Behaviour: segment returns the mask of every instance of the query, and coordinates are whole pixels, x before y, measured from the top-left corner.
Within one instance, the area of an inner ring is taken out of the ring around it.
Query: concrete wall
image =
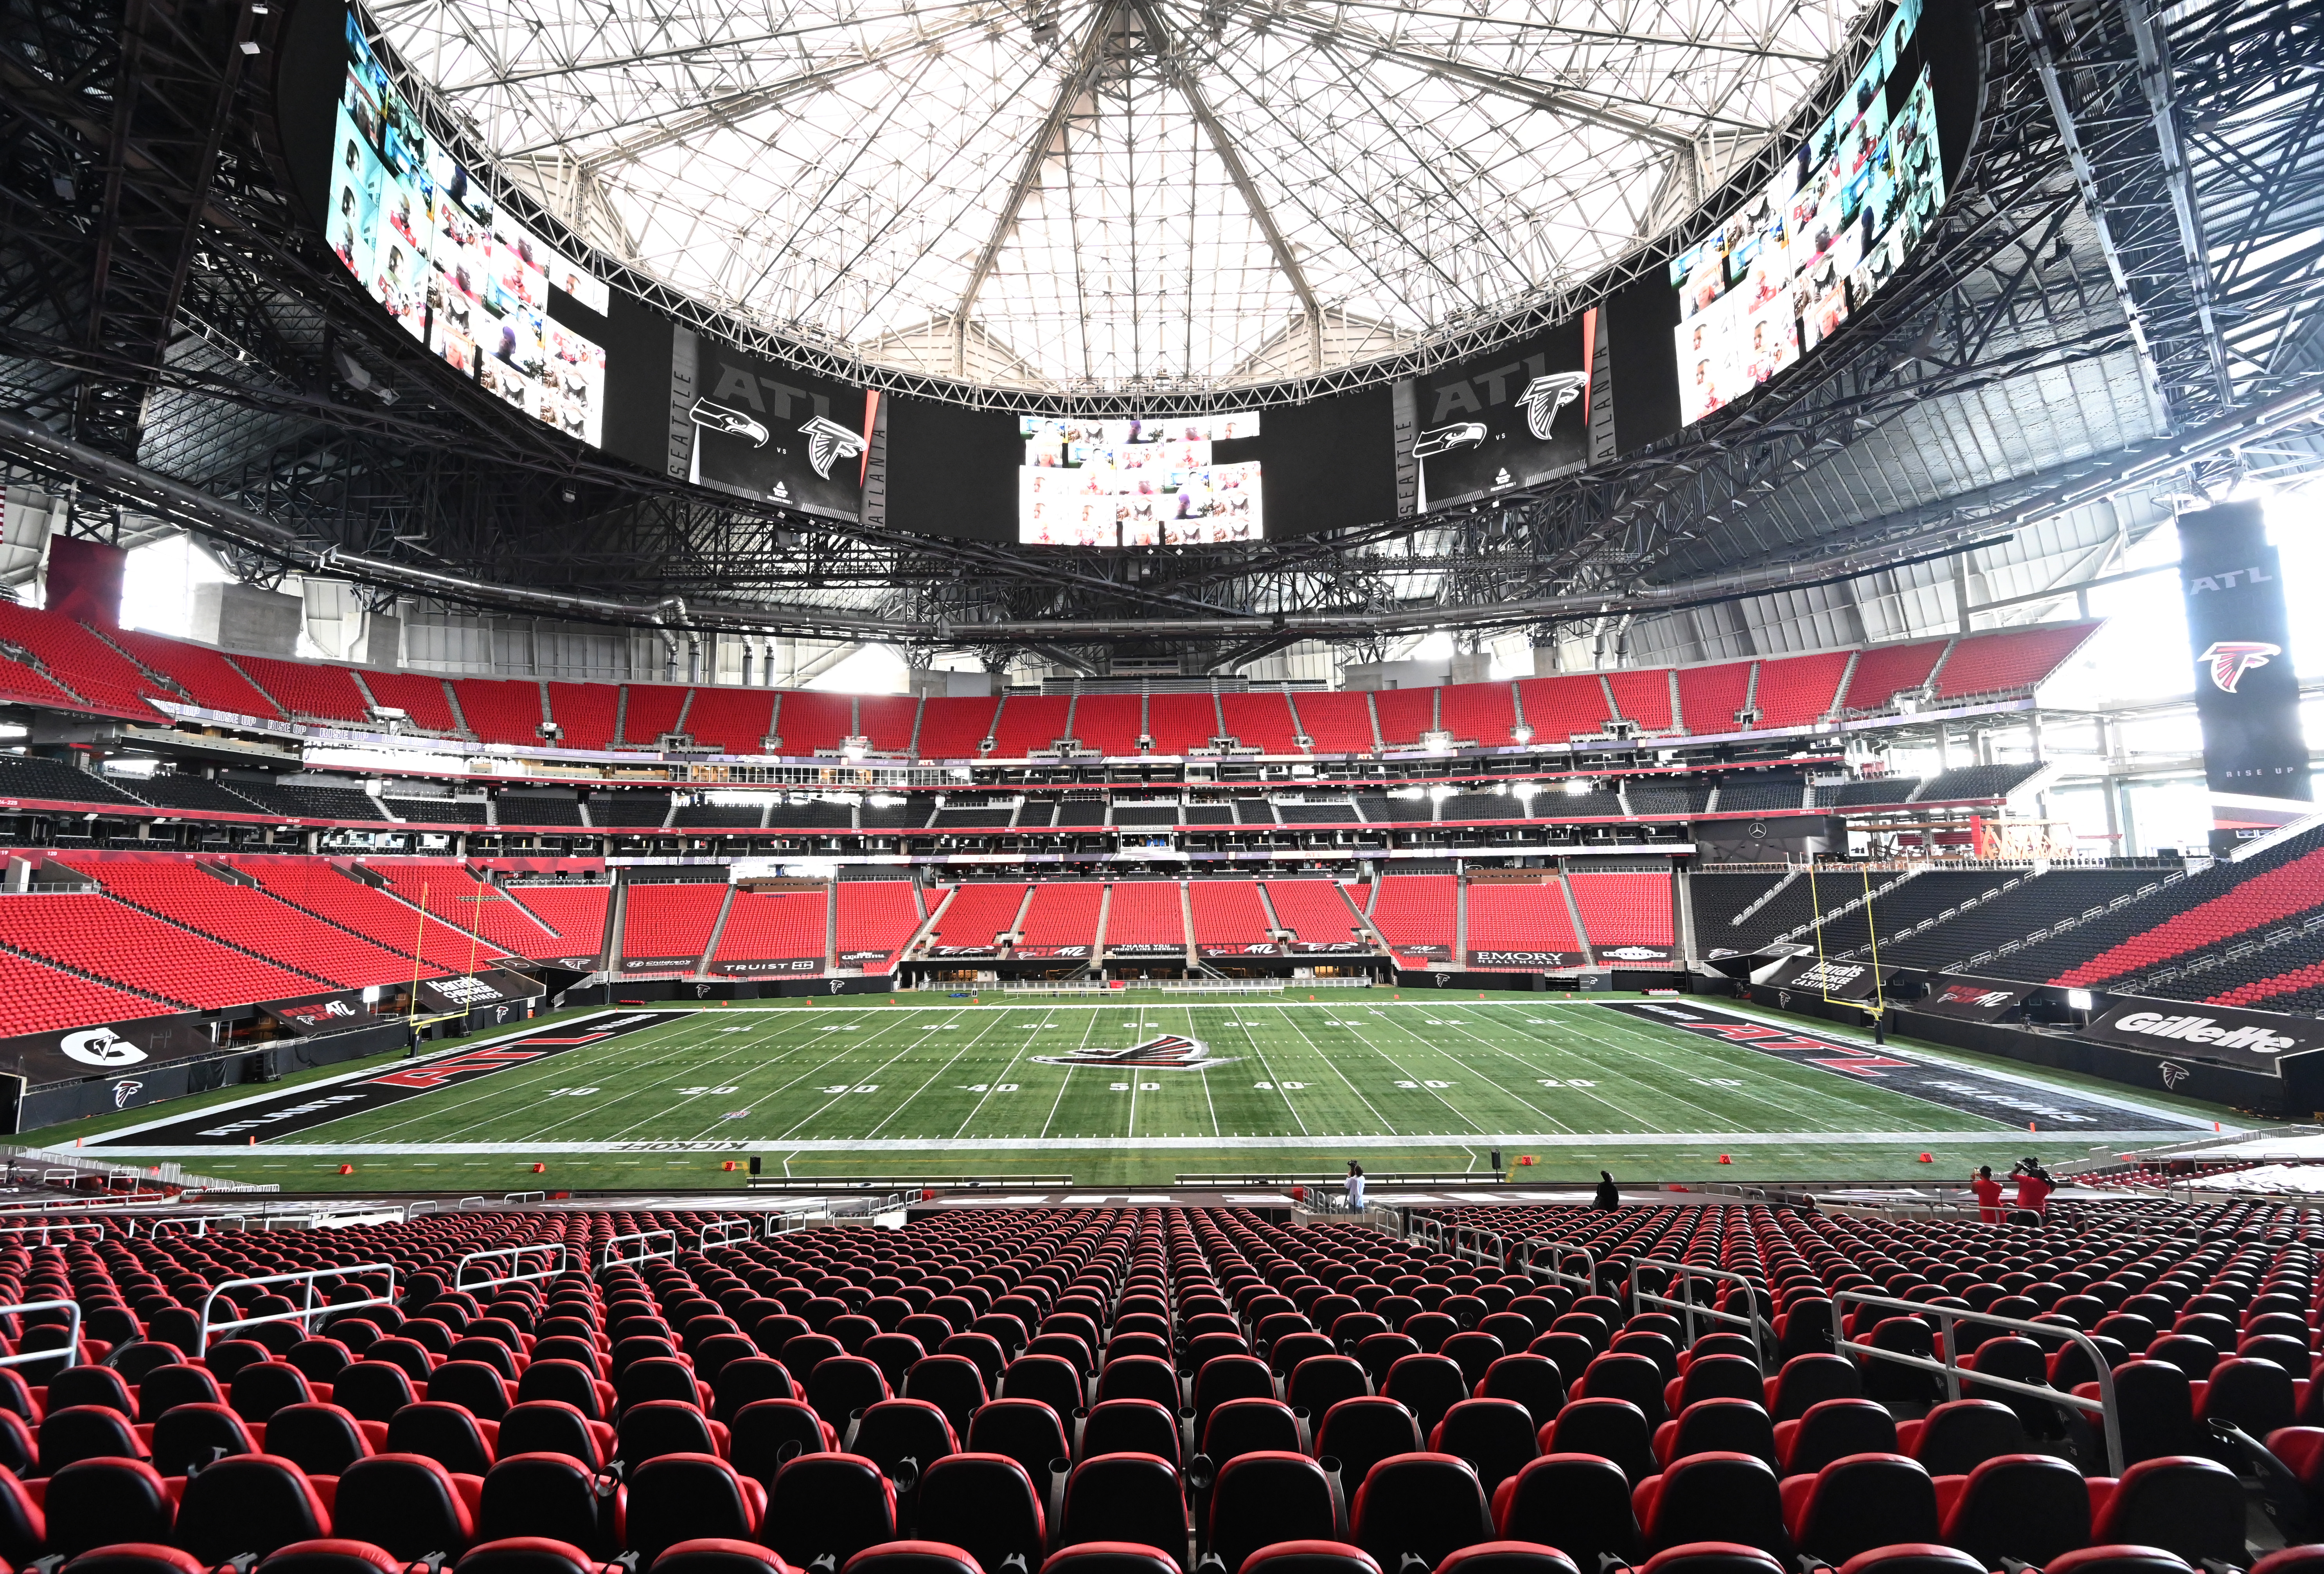
[[[289,658],[294,655],[305,621],[305,603],[302,597],[267,591],[236,582],[222,581],[195,585],[189,637],[197,640],[228,649]]]

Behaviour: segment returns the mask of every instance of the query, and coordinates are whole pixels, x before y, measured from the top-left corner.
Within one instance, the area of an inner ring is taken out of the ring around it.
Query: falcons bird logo
[[[2268,643],[2251,641],[2214,642],[2200,658],[2210,663],[2210,679],[2220,691],[2234,695],[2243,677],[2253,669],[2268,665],[2270,658],[2282,654],[2281,647]]]
[[[1150,1069],[1200,1069],[1229,1063],[1212,1056],[1205,1043],[1183,1035],[1164,1034],[1128,1047],[1080,1049],[1065,1055],[1027,1057],[1034,1063],[1056,1065],[1111,1065]]]
[[[841,457],[853,458],[864,453],[868,446],[863,437],[825,417],[816,417],[799,428],[810,439],[808,458],[817,476],[828,481],[834,463]]]
[[[1577,399],[1589,380],[1587,372],[1568,372],[1535,377],[1526,385],[1517,400],[1525,411],[1529,432],[1537,441],[1550,438],[1556,412]]]

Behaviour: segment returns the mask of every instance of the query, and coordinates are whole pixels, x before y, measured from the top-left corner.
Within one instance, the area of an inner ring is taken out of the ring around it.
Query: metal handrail
[[[1451,1235],[1452,1255],[1464,1260],[1502,1267],[1508,1262],[1508,1244],[1505,1238],[1498,1232],[1474,1226],[1460,1225],[1452,1228]]]
[[[1964,1322],[2021,1331],[2038,1338],[2062,1338],[2087,1349],[2091,1358],[2100,1395],[2096,1402],[2053,1387],[1969,1371],[1968,1379],[1977,1385],[2099,1413],[2108,1459],[2108,1474],[2119,1477],[2125,1467],[2118,1408],[2111,1368],[2092,1339],[2077,1329],[2059,1323],[2042,1323],[1963,1309],[1912,1302],[1858,1290],[1840,1290],[1831,1294],[1834,1348],[1844,1353],[1887,1360],[1943,1376],[1948,1401],[1961,1398],[1962,1369],[1958,1366],[1959,1342],[1953,1336],[1954,1325]],[[1865,1305],[1917,1318],[1934,1316],[1939,1320],[1938,1343],[1944,1355],[1941,1360],[1883,1348],[1845,1339],[1842,1306],[1848,1303]]]
[[[1571,1285],[1587,1294],[1597,1292],[1597,1258],[1587,1247],[1576,1244],[1541,1238],[1532,1238],[1520,1245],[1518,1266],[1527,1276]],[[1584,1275],[1580,1277],[1564,1271],[1564,1263],[1577,1256],[1584,1264]],[[1552,1255],[1552,1266],[1545,1269],[1538,1266],[1538,1248],[1548,1247]]]
[[[600,1256],[599,1268],[622,1264],[634,1264],[658,1258],[675,1259],[678,1250],[678,1240],[674,1229],[657,1229],[614,1236],[606,1242]],[[658,1251],[651,1248],[650,1244],[657,1237],[668,1243],[666,1248]],[[623,1242],[639,1243],[633,1252],[622,1254],[621,1250]]]
[[[456,1262],[453,1291],[457,1292],[553,1278],[569,1270],[571,1249],[563,1242],[548,1242],[481,1250],[464,1255]],[[532,1254],[554,1254],[554,1266],[537,1272],[517,1271],[469,1283],[461,1276],[472,1264],[508,1257],[512,1269],[521,1270],[524,1256]]]
[[[392,1263],[379,1262],[280,1275],[227,1280],[209,1288],[200,1309],[195,1357],[205,1356],[211,1334],[281,1321],[297,1321],[305,1330],[309,1319],[375,1306],[394,1306],[398,1270]],[[217,1301],[230,1288],[302,1284],[305,1305],[289,1312],[267,1313],[255,1317],[213,1323],[209,1315]],[[314,1297],[316,1283],[325,1277],[351,1278],[355,1275],[383,1271],[388,1275],[388,1293],[355,1301],[316,1304]]]
[[[1764,1351],[1775,1341],[1775,1331],[1769,1320],[1757,1315],[1757,1309],[1765,1293],[1743,1275],[1730,1271],[1669,1260],[1648,1258],[1634,1264],[1626,1283],[1627,1296],[1635,1310],[1647,1305],[1682,1312],[1686,1343],[1691,1346],[1695,1340],[1695,1318],[1735,1324],[1743,1329]],[[1742,1286],[1752,1312],[1745,1314],[1697,1306],[1690,1297],[1680,1299],[1637,1288],[1639,1271],[1651,1268],[1668,1270],[1681,1281],[1694,1278],[1729,1282]]]
[[[93,1230],[102,1238],[107,1232],[104,1223],[91,1220],[45,1220],[39,1225],[0,1229],[0,1238],[37,1234],[41,1237],[40,1244],[46,1245],[51,1230],[69,1235],[78,1230]]]
[[[0,1358],[0,1368],[61,1358],[65,1367],[80,1364],[83,1313],[77,1301],[66,1299],[0,1305],[0,1317],[23,1312],[63,1309],[69,1312],[69,1339],[63,1349],[47,1348],[19,1352]]]
[[[763,1233],[763,1221],[756,1223],[750,1218],[714,1220],[700,1226],[696,1242],[697,1248],[706,1251],[720,1247],[731,1246],[736,1239],[750,1240]]]
[[[1424,1245],[1437,1250],[1447,1250],[1447,1227],[1441,1218],[1415,1215],[1410,1219],[1406,1238],[1416,1238]]]

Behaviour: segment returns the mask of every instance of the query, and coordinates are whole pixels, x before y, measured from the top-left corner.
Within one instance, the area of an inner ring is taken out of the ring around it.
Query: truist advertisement
[[[2213,808],[2211,851],[2218,856],[2312,811],[2310,762],[2299,711],[2300,698],[2277,551],[2267,540],[2261,506],[2243,501],[2179,515],[2181,577],[2198,713],[2203,734],[2207,783]]]

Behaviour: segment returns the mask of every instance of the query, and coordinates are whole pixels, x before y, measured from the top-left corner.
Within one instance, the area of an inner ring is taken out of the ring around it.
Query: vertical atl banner
[[[2212,851],[2218,855],[2312,810],[2309,758],[2299,714],[2299,693],[2277,553],[2266,540],[2260,505],[2246,501],[2180,515],[2181,573],[2213,817]]]

